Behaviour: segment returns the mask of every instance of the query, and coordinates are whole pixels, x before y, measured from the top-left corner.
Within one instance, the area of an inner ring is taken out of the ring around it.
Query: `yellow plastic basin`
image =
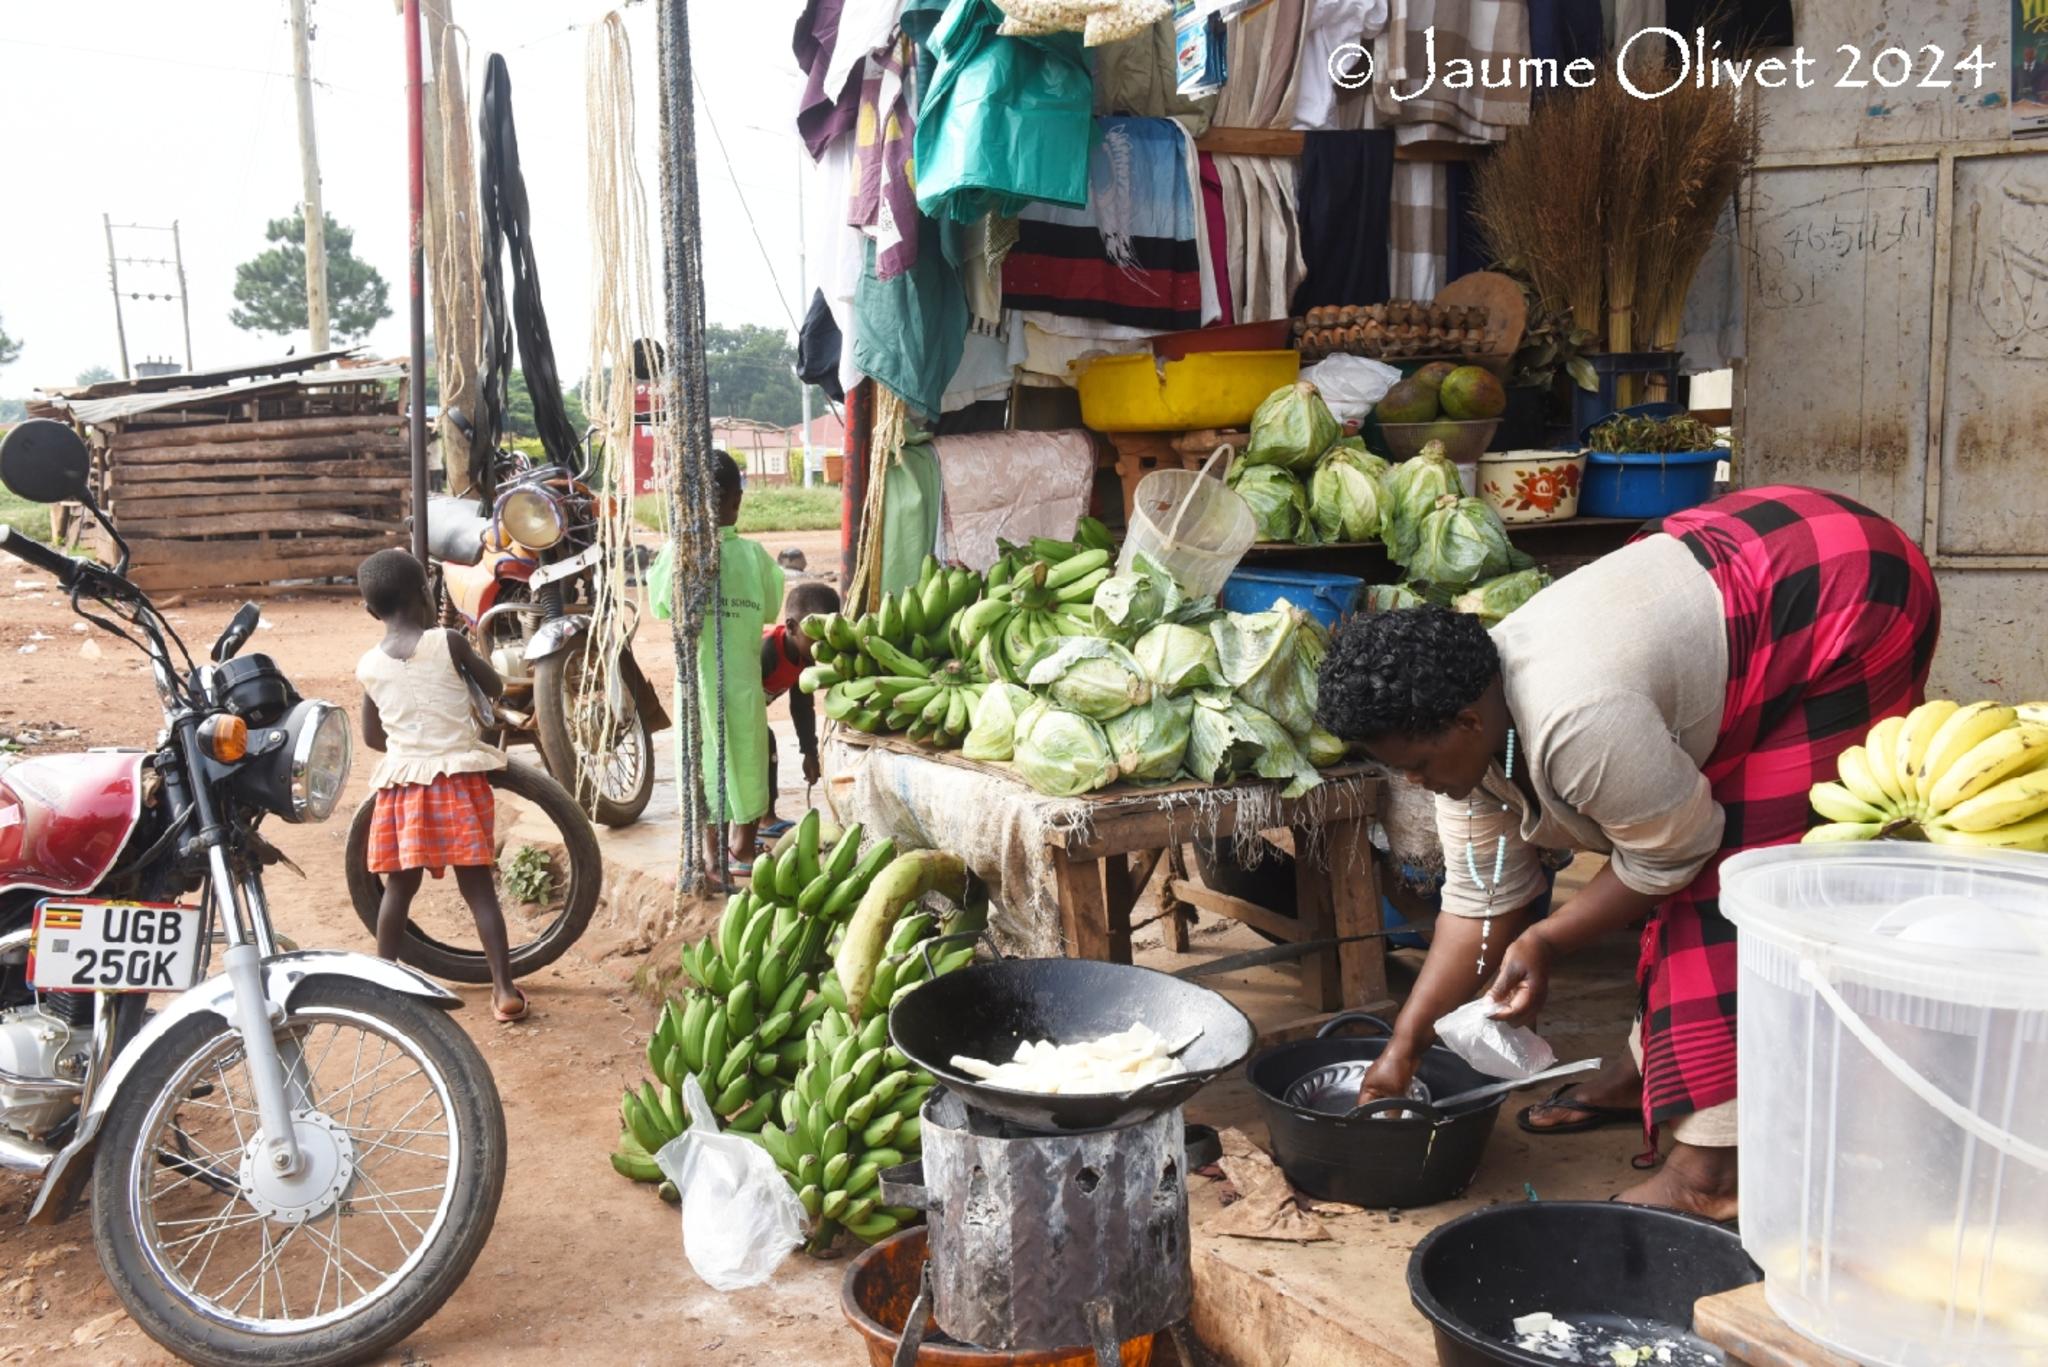
[[[1104,433],[1244,427],[1258,407],[1273,391],[1297,381],[1301,359],[1295,350],[1203,352],[1160,365],[1149,352],[1096,358],[1085,365],[1077,379],[1084,424]]]

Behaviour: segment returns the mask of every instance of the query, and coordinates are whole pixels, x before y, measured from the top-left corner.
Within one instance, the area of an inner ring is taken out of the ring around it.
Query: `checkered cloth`
[[[387,874],[410,869],[427,869],[437,878],[448,868],[495,865],[495,796],[486,773],[444,774],[427,785],[407,784],[377,791],[369,838],[368,865],[372,873]]]
[[[1736,1095],[1736,931],[1718,908],[1719,864],[1734,852],[1797,842],[1813,823],[1809,787],[1834,775],[1840,753],[1862,740],[1873,722],[1903,714],[1922,700],[1941,621],[1938,593],[1927,559],[1899,527],[1848,499],[1813,489],[1769,486],[1730,495],[1650,525],[1683,541],[1714,580],[1725,602],[1729,675],[1719,738],[1703,769],[1726,819],[1722,847],[1690,887],[1657,908],[1645,929],[1639,972],[1644,1012],[1644,1109],[1647,1128],[1728,1101]]]
[[[1527,123],[1531,91],[1520,81],[1518,71],[1503,89],[1447,88],[1445,78],[1453,60],[1470,60],[1476,72],[1483,60],[1497,82],[1504,61],[1511,67],[1531,52],[1527,0],[1408,0],[1390,7],[1388,26],[1375,42],[1376,76],[1372,86],[1380,127],[1397,127],[1397,140],[1403,143],[1430,140],[1481,142],[1502,140],[1508,128]],[[1424,94],[1414,94],[1429,78],[1428,32],[1434,28],[1436,80]],[[1395,91],[1413,98],[1396,101]]]

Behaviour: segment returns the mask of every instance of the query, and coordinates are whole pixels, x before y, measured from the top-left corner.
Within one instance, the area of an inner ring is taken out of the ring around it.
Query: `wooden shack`
[[[362,558],[382,547],[404,544],[410,496],[402,364],[356,363],[348,351],[282,358],[227,370],[148,377],[50,391],[28,406],[35,415],[68,419],[85,435],[93,452],[94,493],[132,547],[131,579],[149,591],[246,586],[351,577]],[[109,561],[115,552],[96,527],[74,520],[71,535]]]

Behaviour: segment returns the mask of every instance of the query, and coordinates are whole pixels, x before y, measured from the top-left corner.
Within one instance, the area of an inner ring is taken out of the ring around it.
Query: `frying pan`
[[[1184,1103],[1211,1080],[1242,1063],[1252,1048],[1255,1030],[1244,1014],[1216,992],[1150,969],[1088,960],[1011,958],[980,963],[923,983],[890,1010],[889,1033],[896,1048],[973,1106],[1039,1131],[1082,1131],[1118,1127],[1151,1118]],[[1174,1045],[1196,1036],[1179,1057],[1187,1071],[1122,1093],[1052,1095],[999,1088],[952,1067],[953,1056],[963,1055],[998,1063],[1009,1061],[1022,1041],[1042,1039],[1065,1045],[1125,1031],[1140,1022]]]

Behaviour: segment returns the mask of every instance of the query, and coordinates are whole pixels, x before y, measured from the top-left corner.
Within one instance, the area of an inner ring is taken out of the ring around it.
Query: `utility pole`
[[[308,0],[290,0],[290,17],[303,187],[304,247],[306,266],[307,309],[311,351],[318,354],[329,349],[329,320],[323,208],[316,145],[309,48]]]
[[[108,252],[109,277],[113,295],[122,373],[124,379],[132,378],[125,338],[125,325],[123,320],[117,263],[110,214],[102,213]]]
[[[802,160],[806,152],[800,144],[798,150],[796,217],[798,236],[799,274],[799,316],[808,317],[810,294],[807,278],[807,259],[804,237],[806,223],[803,192],[804,172]],[[813,483],[811,452],[811,385],[799,375],[802,422],[802,487],[809,488]],[[801,330],[798,338],[799,356],[801,345]]]
[[[174,220],[171,229],[174,252],[174,258],[183,322],[183,329],[186,357],[186,369],[189,373],[195,369],[191,339],[189,319],[189,301],[182,261],[181,240],[178,221]]]

